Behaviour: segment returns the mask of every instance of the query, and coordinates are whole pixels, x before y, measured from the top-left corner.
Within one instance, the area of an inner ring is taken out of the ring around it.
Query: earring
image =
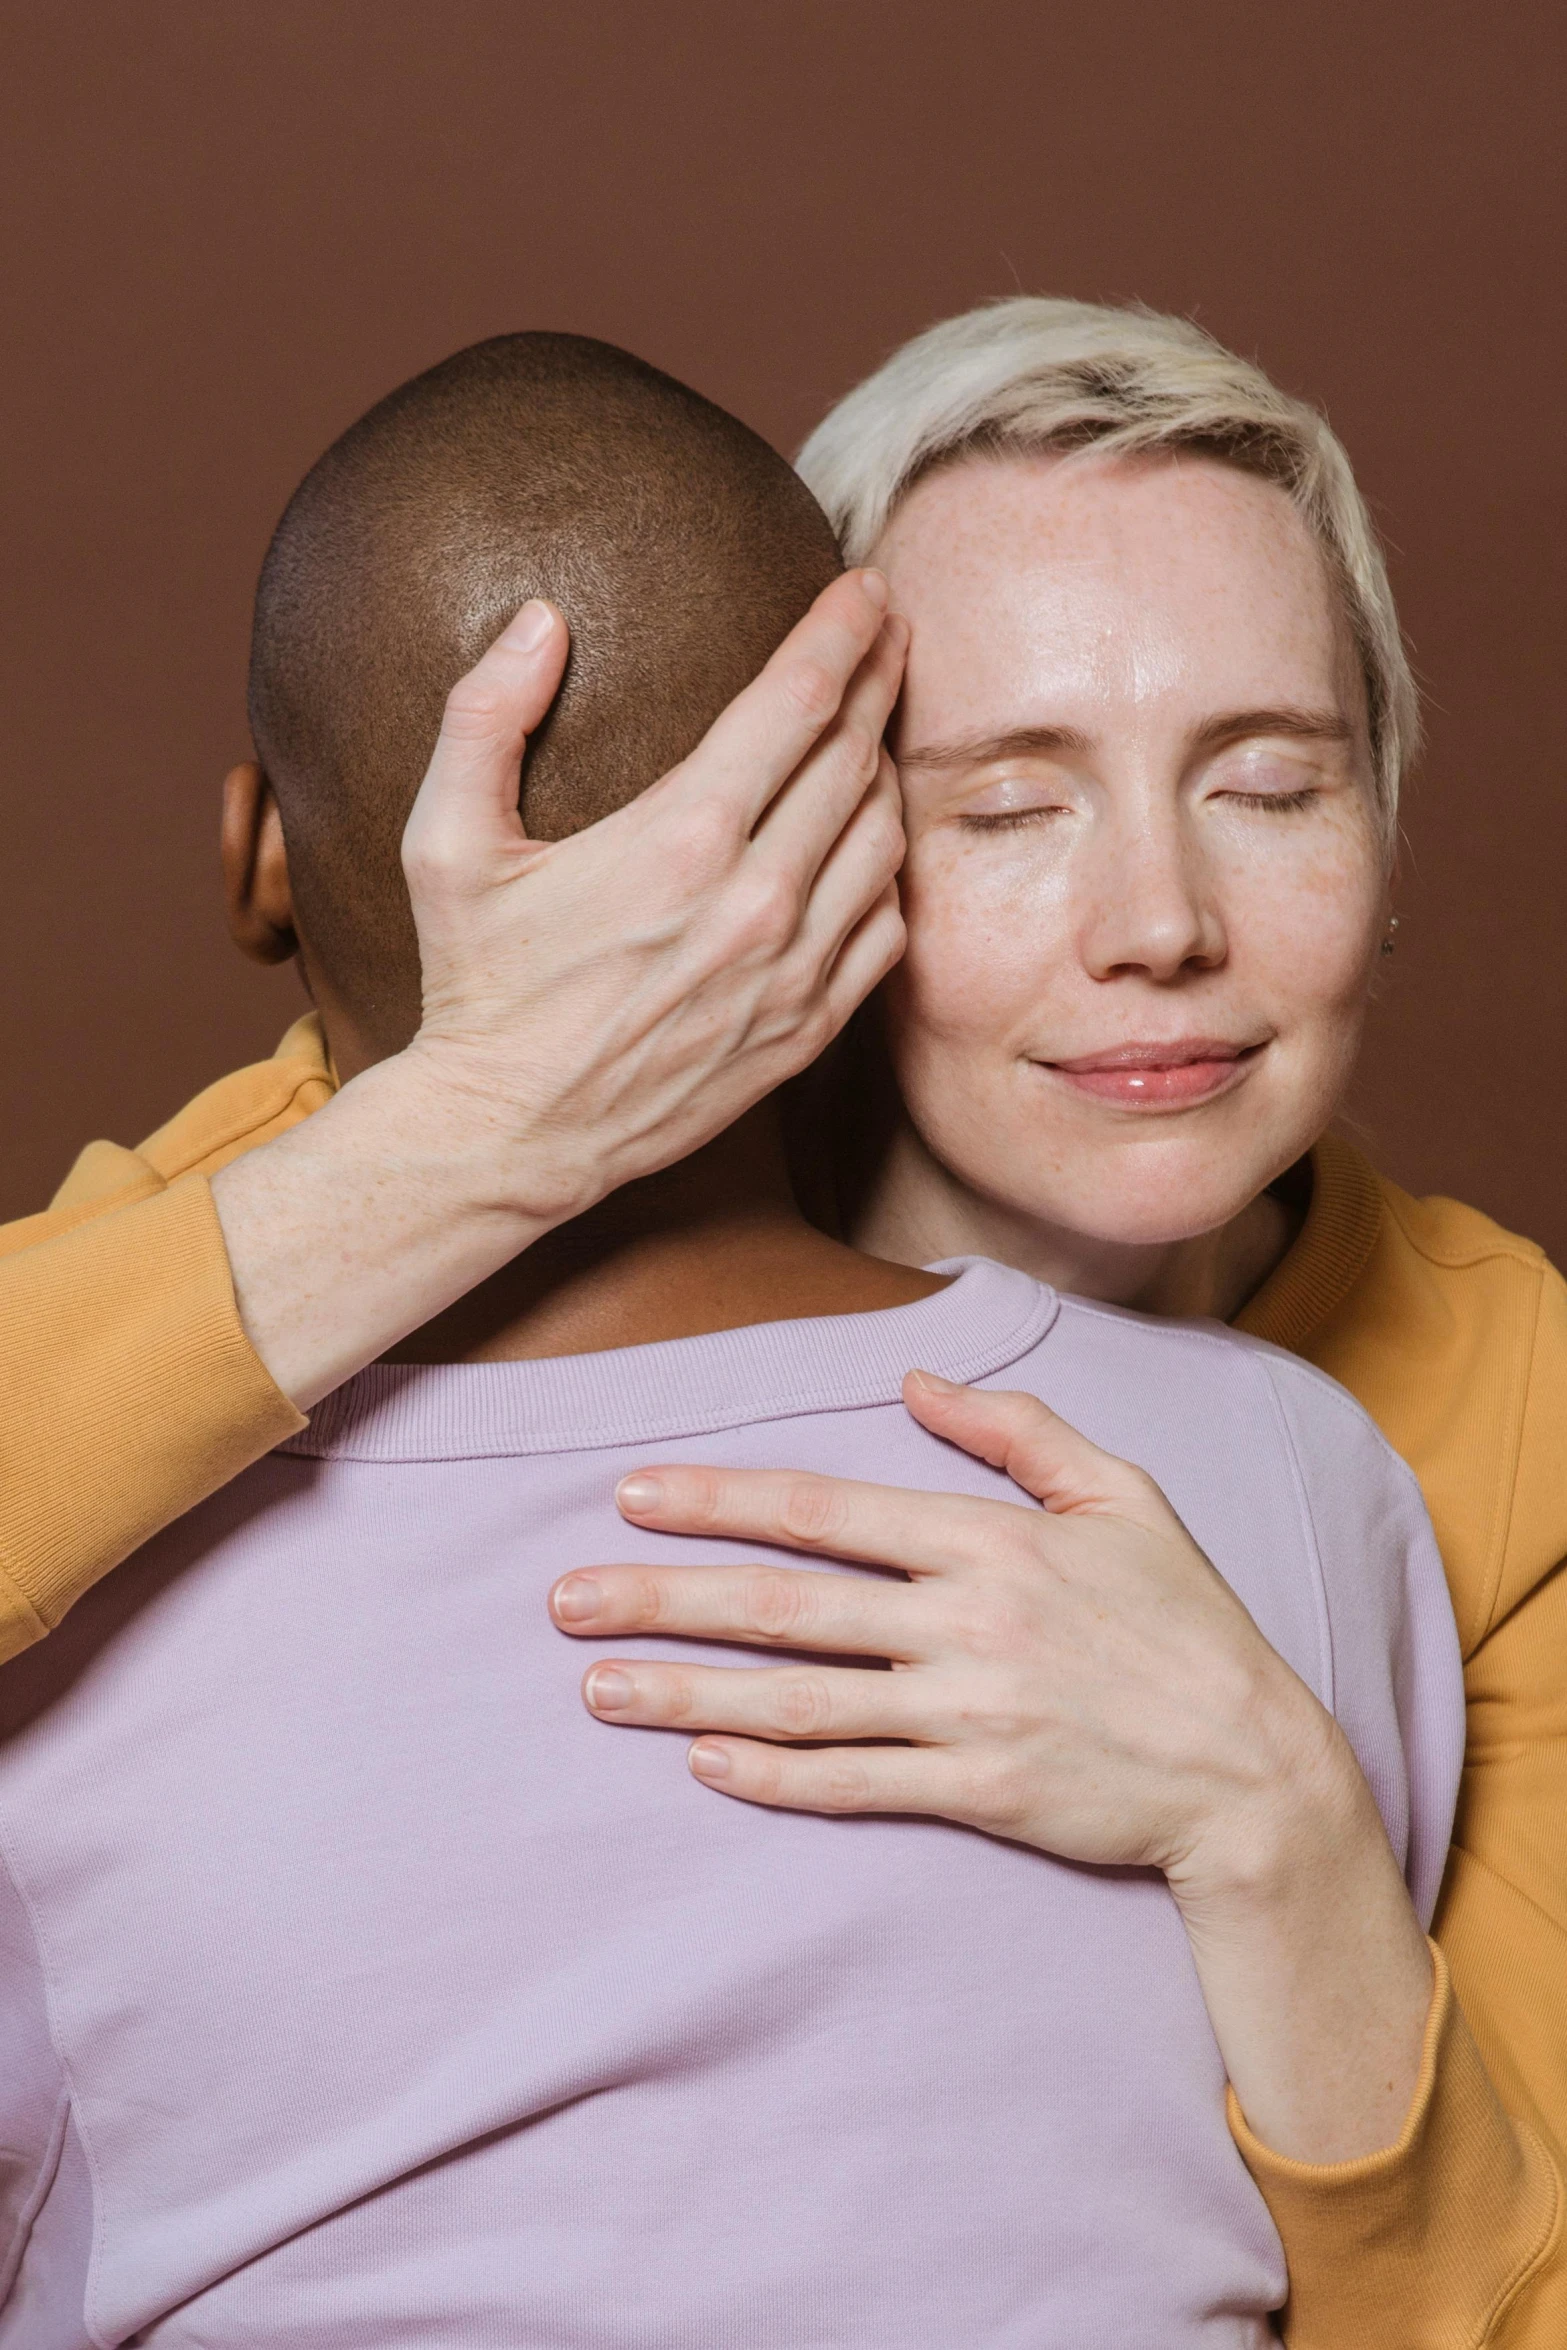
[[[1387,932],[1381,942],[1380,951],[1382,956],[1389,957],[1394,954],[1396,945],[1396,935],[1400,926],[1400,917],[1396,913],[1390,916]]]

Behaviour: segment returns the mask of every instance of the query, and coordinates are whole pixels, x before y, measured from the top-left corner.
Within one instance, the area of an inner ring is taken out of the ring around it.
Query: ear
[[[224,781],[220,843],[226,909],[231,935],[244,954],[266,965],[286,961],[298,953],[284,834],[276,799],[261,767],[246,761],[230,770]]]

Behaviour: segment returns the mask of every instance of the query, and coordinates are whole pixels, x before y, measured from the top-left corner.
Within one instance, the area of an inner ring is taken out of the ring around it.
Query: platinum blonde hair
[[[1419,705],[1375,529],[1344,449],[1318,410],[1282,392],[1262,372],[1188,321],[1135,306],[1106,307],[1059,299],[1016,297],[990,302],[916,336],[833,408],[800,450],[797,469],[829,515],[850,564],[867,560],[899,503],[923,474],[964,458],[1091,450],[1096,456],[1201,453],[1260,476],[1285,491],[1321,549],[1343,602],[1366,684],[1377,813],[1388,850],[1393,844],[1400,784],[1419,744]]]

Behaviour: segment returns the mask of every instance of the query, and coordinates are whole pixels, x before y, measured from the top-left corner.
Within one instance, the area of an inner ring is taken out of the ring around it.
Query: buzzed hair
[[[533,838],[561,838],[623,805],[684,757],[841,567],[830,524],[789,465],[761,437],[705,398],[626,352],[587,337],[534,331],[497,337],[459,352],[382,399],[314,464],[283,513],[259,578],[251,652],[248,708],[256,750],[280,804],[299,925],[322,972],[387,1051],[405,1042],[419,1022],[418,952],[399,860],[400,835],[433,747],[446,694],[527,598],[547,595],[566,615],[573,642],[561,695],[528,749],[521,812]]]

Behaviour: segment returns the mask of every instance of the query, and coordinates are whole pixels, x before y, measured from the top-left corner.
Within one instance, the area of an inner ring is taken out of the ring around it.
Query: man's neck
[[[678,1165],[628,1187],[543,1239],[393,1350],[386,1359],[406,1363],[520,1359],[597,1352],[774,1321],[870,1311],[914,1302],[944,1287],[942,1278],[865,1255],[817,1232],[801,1216],[790,1191],[775,1111],[764,1103],[713,1143]]]

